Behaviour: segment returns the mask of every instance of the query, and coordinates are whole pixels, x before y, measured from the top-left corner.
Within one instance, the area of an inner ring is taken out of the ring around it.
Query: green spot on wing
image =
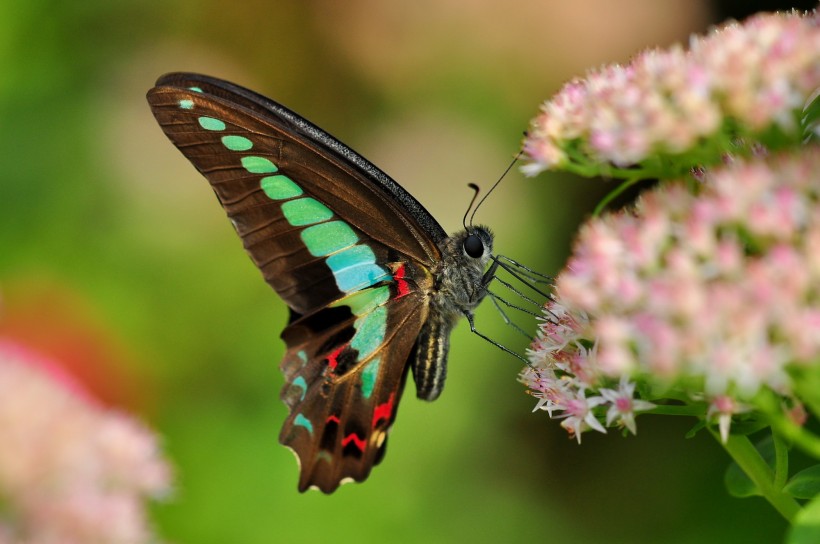
[[[179,104],[180,108],[188,110],[193,109],[194,105],[193,101],[189,99],[180,99]]]
[[[326,462],[328,463],[332,463],[333,461],[333,457],[331,453],[326,450],[319,450],[316,455],[316,459],[317,461],[321,460]]]
[[[267,158],[256,156],[246,156],[241,158],[242,165],[248,172],[256,174],[264,174],[275,173],[279,168]]]
[[[333,272],[339,290],[343,292],[351,292],[360,290],[392,277],[387,270],[376,264],[376,257],[372,250],[367,245],[356,245],[327,257],[326,262]]]
[[[354,327],[356,331],[350,342],[350,346],[358,351],[358,356],[360,360],[365,358],[377,350],[384,340],[386,325],[387,312],[386,307],[380,306],[369,313],[357,319],[354,323]]]
[[[386,285],[360,291],[346,297],[331,304],[332,307],[344,306],[348,306],[353,314],[357,316],[361,316],[370,312],[376,308],[385,304],[389,300],[390,294],[390,288]]]
[[[329,219],[333,216],[333,212],[320,202],[312,198],[307,197],[288,201],[282,204],[282,211],[285,217],[292,226],[302,226],[320,223]]]
[[[312,422],[301,413],[298,413],[294,419],[294,426],[301,426],[305,428],[312,434],[313,432],[313,427]]]
[[[376,357],[366,365],[362,371],[361,378],[361,388],[362,394],[366,399],[370,397],[373,391],[379,370],[380,362],[380,358]]]
[[[211,131],[220,131],[225,130],[226,126],[224,122],[220,120],[210,117],[204,116],[198,118],[198,122],[202,128]]]
[[[283,175],[276,175],[263,177],[260,181],[260,185],[262,189],[268,197],[274,200],[280,200],[289,199],[303,194],[302,189],[288,177]]]
[[[200,87],[196,86],[191,86],[193,87],[189,87],[189,90],[200,93],[204,92],[203,91]]]
[[[304,400],[306,393],[307,389],[307,385],[306,381],[303,376],[299,376],[293,380],[292,385],[298,387],[302,390],[300,400]]]
[[[222,142],[224,146],[228,149],[232,151],[247,151],[253,147],[252,141],[242,136],[234,135],[229,135],[221,137]]]
[[[305,228],[300,234],[303,242],[306,246],[311,254],[315,256],[325,256],[353,245],[358,241],[358,236],[347,223],[340,221],[330,221]]]

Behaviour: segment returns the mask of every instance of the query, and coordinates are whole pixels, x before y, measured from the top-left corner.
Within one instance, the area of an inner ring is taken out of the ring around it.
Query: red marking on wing
[[[364,452],[366,444],[365,440],[360,438],[354,433],[351,433],[343,439],[341,443],[343,448],[352,441],[356,447],[361,451]]]
[[[392,414],[394,401],[395,393],[391,393],[389,400],[386,402],[376,406],[373,416],[372,427],[375,428],[378,423],[383,419],[388,420]]]
[[[327,356],[328,366],[331,371],[335,370],[338,364],[338,358],[343,349],[347,346],[345,345],[341,345]]]
[[[393,278],[397,284],[397,294],[395,298],[400,298],[408,294],[410,290],[407,281],[404,279],[406,274],[405,264],[403,262],[394,273]]]
[[[326,419],[326,423],[330,423],[333,422],[337,424],[341,423],[340,422],[340,420],[338,416],[336,415],[331,415]]]

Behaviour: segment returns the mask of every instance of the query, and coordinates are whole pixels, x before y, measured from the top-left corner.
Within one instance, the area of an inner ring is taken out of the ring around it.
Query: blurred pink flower
[[[576,167],[574,171],[589,175],[606,174],[609,165],[623,167],[689,152],[697,165],[733,150],[741,138],[761,136],[773,129],[800,142],[799,113],[820,85],[820,27],[818,14],[781,13],[756,15],[742,24],[733,22],[716,29],[704,37],[691,37],[688,51],[679,46],[664,50],[649,50],[640,54],[627,65],[609,65],[570,82],[553,98],[545,103],[532,123],[524,142],[524,151],[530,162],[521,169],[530,176],[546,169]],[[692,167],[691,161],[682,161],[684,171]]]
[[[691,194],[683,183],[669,182],[642,195],[633,210],[593,219],[582,228],[567,267],[556,279],[554,300],[547,303],[544,321],[528,355],[533,367],[523,370],[521,380],[554,411],[566,410],[566,403],[555,399],[599,394],[609,412],[597,411],[596,417],[608,425],[618,422],[634,433],[634,412],[652,407],[633,397],[633,381],[638,379],[662,393],[677,392],[673,398],[705,399],[710,405],[708,417],[718,418],[722,436],[727,436],[732,415],[743,412],[763,387],[789,399],[797,393],[788,369],[818,365],[820,355],[820,146],[806,146],[798,152],[736,161],[707,173],[697,194]]]
[[[150,542],[156,540],[147,522],[144,502],[148,498],[161,498],[170,492],[170,467],[160,455],[156,437],[145,427],[127,415],[107,410],[95,403],[69,375],[59,371],[59,365],[32,352],[20,344],[0,338],[0,491],[3,497],[4,511],[0,521],[0,542],[55,543],[118,542]]]

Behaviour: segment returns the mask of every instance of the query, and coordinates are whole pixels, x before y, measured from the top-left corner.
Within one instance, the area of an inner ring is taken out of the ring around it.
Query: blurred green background
[[[543,541],[550,542],[777,542],[786,526],[763,501],[730,499],[721,485],[727,458],[708,435],[685,440],[690,421],[643,417],[638,437],[586,434],[580,447],[543,413],[531,414],[533,400],[515,380],[521,365],[471,334],[464,322],[454,336],[447,390],[436,404],[418,402],[409,388],[390,439],[389,454],[365,484],[344,486],[332,496],[296,493],[297,467],[291,454],[276,443],[285,408],[278,398],[285,307],[261,280],[205,182],[162,135],[143,97],[158,76],[169,71],[197,71],[235,81],[274,98],[325,128],[388,172],[426,205],[448,231],[456,230],[471,195],[467,182],[489,187],[506,167],[538,105],[568,79],[604,62],[623,62],[643,47],[677,42],[723,18],[727,6],[697,1],[604,0],[476,2],[420,0],[410,3],[365,0],[202,2],[7,0],[0,4],[0,303],[0,330],[60,359],[109,405],[136,413],[158,431],[177,472],[176,496],[152,510],[162,537],[178,543]],[[480,210],[477,220],[495,228],[497,250],[553,275],[561,268],[577,226],[607,188],[604,182],[552,176],[526,180],[515,170]],[[522,351],[525,345],[499,323],[490,304],[479,312],[478,324],[493,337]]]

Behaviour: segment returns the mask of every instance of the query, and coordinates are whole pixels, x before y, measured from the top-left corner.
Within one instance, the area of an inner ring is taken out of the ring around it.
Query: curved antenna
[[[480,189],[478,185],[474,183],[468,183],[468,187],[474,190],[474,194],[466,211],[465,212],[462,223],[465,230],[467,230],[467,225],[466,223],[467,217],[475,202],[478,196]],[[471,219],[471,225],[472,223],[472,217]]]
[[[472,212],[469,223],[472,225],[474,216],[479,208],[487,198],[494,190],[500,183],[512,168],[522,155],[523,150],[518,152],[499,178],[491,187],[489,191],[482,198],[475,207]],[[466,221],[466,215],[465,218]]]

